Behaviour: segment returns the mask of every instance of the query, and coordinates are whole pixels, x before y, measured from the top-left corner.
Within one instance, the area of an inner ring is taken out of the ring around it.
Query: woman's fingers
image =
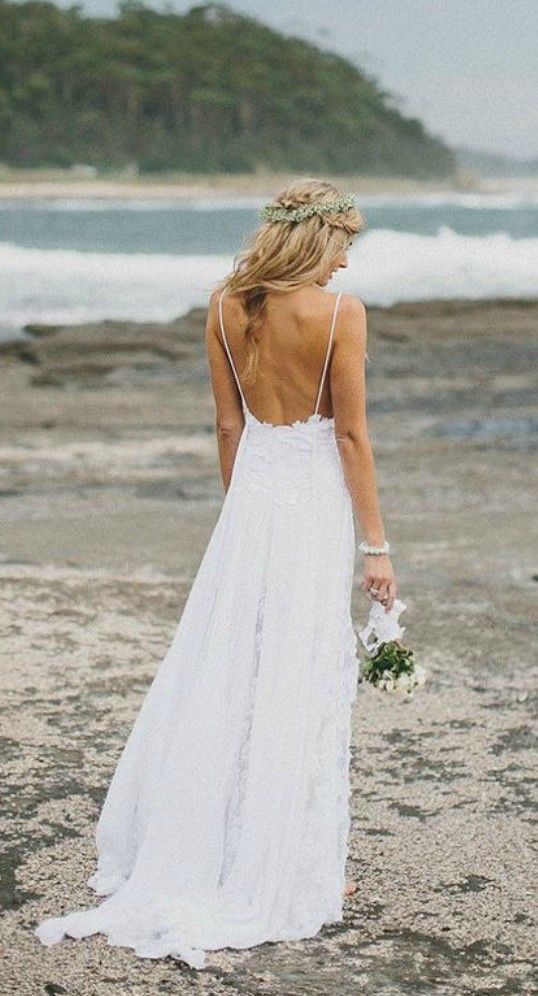
[[[392,607],[396,597],[396,585],[394,579],[389,577],[377,577],[369,572],[365,577],[361,584],[363,588],[370,596],[374,600],[381,602],[389,612]]]
[[[381,562],[375,563],[375,558],[367,558],[365,565],[365,569],[361,586],[369,595],[372,599],[378,601],[383,604],[386,610],[390,611],[396,598],[396,579],[390,562],[386,556],[382,556]]]
[[[386,593],[386,589],[390,586],[393,578],[386,576],[376,576],[372,574],[366,574],[361,586],[367,590],[372,587],[377,590]]]
[[[387,611],[391,610],[394,604],[396,597],[396,585],[392,581],[388,586],[385,607]]]

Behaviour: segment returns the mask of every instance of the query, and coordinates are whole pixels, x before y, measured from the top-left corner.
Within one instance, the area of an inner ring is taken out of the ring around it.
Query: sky
[[[391,93],[393,105],[404,115],[420,118],[430,133],[453,146],[465,146],[482,151],[498,153],[521,159],[538,157],[538,0],[291,0],[228,0],[229,7],[254,17],[285,34],[300,36],[320,47],[341,54],[378,81],[382,89]],[[116,0],[77,0],[89,14],[110,15],[116,11]],[[200,4],[187,0],[146,0],[146,5],[157,9],[172,8],[182,13]],[[75,0],[58,0],[58,6],[69,7]]]

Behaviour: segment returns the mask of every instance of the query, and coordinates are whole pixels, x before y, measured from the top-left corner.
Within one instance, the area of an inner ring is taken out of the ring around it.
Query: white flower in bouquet
[[[425,669],[419,664],[415,662],[414,671],[414,675],[416,683],[418,687],[422,687],[425,683],[427,679]]]
[[[405,629],[398,624],[399,615],[407,606],[396,598],[391,610],[387,611],[380,603],[373,603],[367,625],[358,635],[370,656],[361,664],[361,675],[375,687],[392,694],[402,695],[407,700],[413,698],[413,689],[424,686],[426,679],[426,670],[414,660],[413,651],[405,646],[400,639]]]

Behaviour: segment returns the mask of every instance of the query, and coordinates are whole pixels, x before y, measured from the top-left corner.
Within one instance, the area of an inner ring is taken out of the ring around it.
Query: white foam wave
[[[396,194],[374,195],[366,195],[358,198],[359,207],[416,208],[441,208],[454,207],[480,211],[485,209],[503,211],[511,210],[538,209],[538,191],[533,190],[521,191],[491,192],[467,192],[445,191],[404,195]]]
[[[0,212],[19,211],[98,213],[119,211],[142,212],[160,212],[175,210],[196,210],[202,212],[210,212],[216,210],[232,210],[245,209],[256,210],[264,204],[267,199],[256,197],[219,197],[195,196],[187,197],[182,194],[142,198],[137,193],[136,197],[128,196],[79,198],[75,197],[39,197],[2,199],[0,194]]]
[[[458,234],[447,226],[441,226],[436,236],[426,236],[381,229],[374,230],[358,241],[344,282],[352,293],[359,284],[365,303],[387,306],[399,301],[424,300],[435,298],[463,298],[534,297],[538,295],[538,238],[516,239],[502,232],[477,237]]]
[[[32,211],[100,213],[118,211],[144,212],[149,211],[169,211],[185,209],[203,212],[236,210],[241,209],[258,210],[271,198],[254,195],[237,196],[213,195],[158,194],[144,198],[141,194],[107,197],[94,196],[90,198],[73,196],[16,198],[2,199],[0,191],[0,212],[27,210]],[[454,207],[480,211],[484,209],[502,211],[538,209],[538,191],[533,189],[481,192],[444,190],[418,193],[361,194],[356,188],[355,193],[359,208],[447,208]]]
[[[71,323],[112,319],[167,321],[197,306],[204,306],[213,287],[232,267],[233,255],[108,254],[22,248],[12,244],[0,243],[0,294],[3,304],[2,325],[8,334],[29,323]],[[434,237],[378,229],[365,233],[350,253],[348,269],[340,271],[327,289],[358,295],[367,305],[389,305],[396,302],[437,298],[538,297],[538,239],[514,239],[502,232],[480,237],[461,236],[444,225]]]

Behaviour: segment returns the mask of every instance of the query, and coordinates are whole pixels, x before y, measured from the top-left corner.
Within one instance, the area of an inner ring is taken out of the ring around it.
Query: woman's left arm
[[[218,319],[218,292],[214,291],[210,298],[207,314],[205,338],[210,377],[215,405],[215,425],[221,475],[225,492],[227,492],[231,478],[237,450],[244,426],[244,418],[240,396],[221,335]]]

